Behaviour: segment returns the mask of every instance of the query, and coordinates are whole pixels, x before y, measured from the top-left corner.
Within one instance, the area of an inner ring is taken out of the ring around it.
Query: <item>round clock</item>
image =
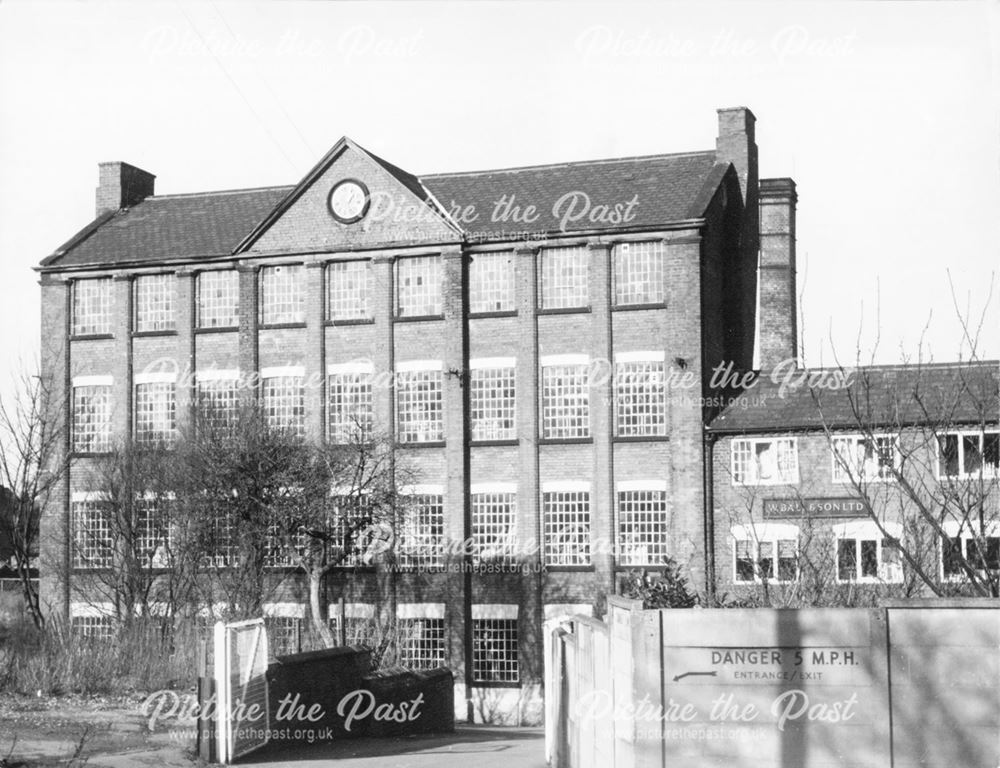
[[[347,224],[353,223],[363,218],[367,212],[370,202],[370,196],[367,188],[362,182],[352,179],[346,179],[336,184],[331,190],[328,199],[330,212],[335,219],[342,223]]]

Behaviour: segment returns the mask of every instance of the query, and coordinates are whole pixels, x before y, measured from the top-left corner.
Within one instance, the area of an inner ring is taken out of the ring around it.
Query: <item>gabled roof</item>
[[[775,377],[767,373],[760,374],[754,385],[715,417],[707,427],[709,432],[734,434],[832,429],[859,429],[868,426],[896,427],[995,424],[1000,420],[1000,400],[998,396],[1000,361],[978,361],[971,363],[925,364],[860,367],[849,377],[844,376],[849,370],[802,369]],[[829,386],[840,379],[848,384],[842,387]]]
[[[92,222],[41,263],[43,269],[105,265],[123,266],[153,262],[188,261],[227,257],[246,248],[296,200],[346,146],[364,153],[419,199],[435,210],[458,235],[469,238],[516,239],[589,231],[598,232],[614,229],[648,230],[700,218],[731,165],[715,163],[715,151],[647,156],[459,173],[435,174],[419,177],[401,169],[343,137],[297,185],[216,192],[156,196]],[[587,196],[592,206],[624,207],[634,200],[631,221],[591,220],[589,216],[563,224],[552,209],[562,197],[575,193]],[[540,216],[533,223],[494,221],[494,207],[504,196],[521,206],[534,205]],[[469,208],[477,213],[475,220],[454,221],[449,212]]]

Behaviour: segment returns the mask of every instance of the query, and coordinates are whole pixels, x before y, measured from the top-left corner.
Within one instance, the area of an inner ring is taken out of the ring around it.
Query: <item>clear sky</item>
[[[757,115],[761,176],[793,176],[799,189],[798,253],[806,364],[818,365],[861,356],[884,364],[918,356],[944,362],[967,354],[952,297],[977,320],[987,309],[980,354],[1000,358],[1000,125],[999,6],[995,3],[502,3],[2,3],[0,16],[0,367],[37,355],[39,295],[32,266],[93,218],[98,161],[124,160],[154,173],[159,194],[295,183],[342,134],[416,174],[714,148],[717,107],[747,105]]]

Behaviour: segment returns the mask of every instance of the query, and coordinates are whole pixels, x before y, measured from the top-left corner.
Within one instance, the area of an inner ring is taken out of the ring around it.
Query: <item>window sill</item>
[[[132,331],[131,338],[157,337],[177,336],[179,334],[175,328],[171,330],[139,331]]]
[[[338,319],[325,321],[325,326],[330,327],[369,325],[375,324],[375,320],[373,316],[366,318]]]
[[[667,303],[659,303],[634,304],[620,305],[613,305],[610,310],[614,312],[623,311],[659,310],[667,309]]]
[[[568,573],[579,572],[594,572],[595,569],[593,565],[553,565],[543,564],[544,572],[549,573],[564,572]]]
[[[443,448],[447,445],[443,439],[438,441],[406,442],[396,441],[395,446],[399,449],[404,449],[415,448],[419,449],[426,448]]]
[[[518,439],[514,438],[515,439],[500,439],[486,440],[488,439],[478,440],[474,439],[470,441],[470,447],[499,447],[516,446],[520,443]]]
[[[541,308],[536,310],[536,314],[540,316],[549,315],[586,314],[588,314],[592,311],[590,306],[584,307],[554,308],[545,309]]]
[[[537,442],[540,445],[556,445],[593,444],[593,437],[581,437],[579,438],[539,438]]]
[[[644,436],[612,436],[612,442],[617,443],[633,443],[656,442],[669,442],[671,438],[669,435],[648,435]]]
[[[393,322],[399,323],[416,322],[443,321],[445,318],[443,314],[436,314],[432,315],[415,315],[411,316],[401,315],[395,315],[393,318]]]
[[[213,326],[209,327],[201,327],[194,329],[194,334],[230,333],[239,331],[239,326]]]
[[[82,341],[105,340],[115,339],[114,334],[108,333],[102,333],[100,334],[74,334],[70,336],[70,341]]]
[[[496,311],[470,312],[469,315],[469,319],[478,319],[501,318],[516,317],[518,313],[517,310],[498,310]]]
[[[258,331],[271,330],[300,329],[306,328],[306,322],[288,322],[286,323],[270,323],[266,324],[262,323],[258,326]]]
[[[471,685],[472,688],[487,689],[521,689],[521,682],[482,681],[473,681]]]

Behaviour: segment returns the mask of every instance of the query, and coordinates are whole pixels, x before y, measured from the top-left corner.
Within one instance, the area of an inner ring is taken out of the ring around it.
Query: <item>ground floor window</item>
[[[301,652],[302,617],[291,615],[278,615],[280,611],[265,605],[265,627],[268,639],[268,648],[270,656],[278,656],[295,654]]]
[[[424,671],[446,665],[446,627],[443,603],[419,603],[409,604],[399,603],[397,609],[398,662],[401,666]]]
[[[515,684],[519,682],[518,643],[518,632],[516,613],[513,618],[473,618],[473,680],[477,683],[510,683]]]
[[[966,525],[961,525],[954,521],[946,521],[944,527],[945,536],[942,540],[941,553],[941,564],[942,576],[949,580],[961,580],[968,577],[968,568],[981,573],[1000,570],[1000,522],[987,527],[985,531],[975,533]]]
[[[834,525],[837,582],[876,583],[880,582],[897,583],[902,581],[902,569],[898,542],[902,534],[901,525],[894,523],[884,523],[881,529],[871,520]]]
[[[797,525],[770,523],[756,525],[752,524],[734,526],[731,531],[733,539],[733,569],[734,583],[793,582],[799,577],[799,530]]]

